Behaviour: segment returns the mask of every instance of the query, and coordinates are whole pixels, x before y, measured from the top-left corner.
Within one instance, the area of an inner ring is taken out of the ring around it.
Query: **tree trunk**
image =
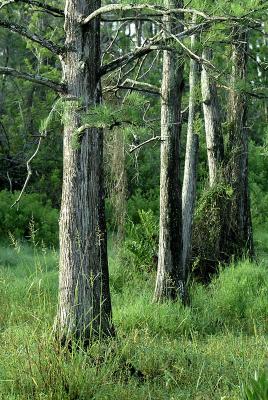
[[[233,35],[231,89],[229,99],[229,111],[228,118],[229,133],[228,144],[228,155],[229,159],[226,172],[228,184],[232,187],[233,191],[232,203],[229,212],[225,239],[226,241],[225,247],[233,249],[231,254],[237,257],[241,257],[246,253],[250,258],[254,254],[249,192],[248,181],[248,138],[247,117],[247,99],[245,94],[237,87],[240,83],[246,81],[247,67],[247,57],[248,39],[246,31],[235,31]]]
[[[189,84],[189,106],[188,121],[187,138],[185,158],[184,174],[182,196],[182,220],[183,244],[182,263],[185,275],[185,279],[187,279],[189,261],[191,253],[192,231],[192,227],[194,208],[196,195],[197,173],[198,154],[199,146],[199,137],[197,133],[195,133],[195,126],[194,126],[196,115],[196,90],[199,83],[199,68],[198,64],[195,60],[191,59],[190,63]],[[193,35],[191,39],[191,47],[194,48],[195,44],[195,35]]]
[[[178,295],[183,297],[184,289],[184,275],[182,265],[182,220],[180,174],[180,164],[179,160],[180,152],[181,110],[181,101],[183,82],[183,66],[175,51],[164,51],[163,56],[163,69],[161,93],[161,160],[160,183],[160,216],[159,249],[158,267],[154,299],[156,301],[160,301],[166,298],[176,299]],[[177,21],[174,22],[174,16],[168,15],[164,17],[163,22],[169,32],[177,33],[182,30],[183,26]],[[171,8],[182,7],[182,1],[172,1],[166,0],[164,5]]]
[[[221,123],[216,84],[210,77],[208,67],[203,64],[201,75],[201,84],[203,104],[203,109],[205,126],[208,162],[209,174],[209,183],[212,187],[216,182],[219,176],[224,156],[224,150],[223,137],[221,129]],[[206,47],[203,51],[202,58],[209,60],[212,60],[212,50]]]
[[[59,302],[57,322],[58,333],[62,343],[69,344],[74,340],[81,340],[84,345],[88,345],[93,335],[110,335],[114,333],[111,317],[111,305],[109,287],[106,228],[104,204],[103,169],[103,133],[101,129],[92,128],[84,132],[78,147],[74,145],[74,138],[76,130],[81,124],[81,113],[101,102],[101,90],[99,78],[100,58],[100,31],[99,20],[95,19],[86,26],[82,26],[79,21],[81,17],[88,15],[101,5],[99,0],[67,0],[65,8],[65,25],[67,53],[63,60],[64,79],[68,86],[69,95],[79,99],[79,102],[73,101],[66,102],[65,110],[63,184],[60,224],[60,264],[59,287]]]

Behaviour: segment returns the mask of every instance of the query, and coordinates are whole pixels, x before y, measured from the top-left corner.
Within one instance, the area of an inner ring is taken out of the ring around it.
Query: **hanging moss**
[[[232,188],[224,183],[220,183],[206,190],[205,190],[197,204],[193,225],[192,269],[192,272],[195,277],[205,282],[209,281],[211,276],[217,272],[219,263],[227,261],[233,252],[231,252],[224,248],[225,239],[226,221],[229,215],[228,211],[232,204],[233,192]]]

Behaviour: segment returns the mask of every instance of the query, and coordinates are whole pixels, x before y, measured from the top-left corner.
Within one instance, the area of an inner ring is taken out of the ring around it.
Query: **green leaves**
[[[245,400],[267,400],[268,398],[268,375],[267,371],[265,371],[260,374],[256,374],[254,378],[249,381],[248,384],[242,386],[242,399]]]
[[[102,104],[95,107],[91,109],[86,113],[82,117],[82,124],[86,124],[90,127],[105,128],[111,129],[114,127],[124,124],[139,125],[143,124],[142,117],[145,110],[145,101],[144,97],[135,93],[131,93],[127,98],[125,102],[121,105],[117,106],[113,104]]]

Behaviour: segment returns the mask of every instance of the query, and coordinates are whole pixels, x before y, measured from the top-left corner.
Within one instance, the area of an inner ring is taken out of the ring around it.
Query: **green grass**
[[[151,300],[154,287],[154,273],[134,271],[126,265],[120,265],[114,251],[110,251],[111,284],[114,320],[117,331],[117,338],[103,343],[96,342],[86,353],[82,351],[68,355],[57,347],[50,333],[56,311],[57,297],[57,254],[44,248],[39,250],[24,246],[16,249],[4,246],[0,249],[0,399],[49,399],[53,400],[78,399],[115,400],[184,399],[208,400],[212,399],[237,400],[242,398],[241,383],[250,381],[256,371],[263,371],[267,360],[268,308],[268,270],[265,263],[253,264],[245,261],[226,269],[208,286],[194,285],[191,289],[192,306],[184,308],[178,303],[153,304]],[[130,365],[140,372],[132,373]]]

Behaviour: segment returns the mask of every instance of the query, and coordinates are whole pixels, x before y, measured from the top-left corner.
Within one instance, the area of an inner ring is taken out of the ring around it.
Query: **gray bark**
[[[184,280],[182,264],[182,223],[180,173],[179,157],[180,151],[181,111],[181,99],[183,83],[183,66],[176,53],[171,51],[164,51],[163,56],[163,68],[161,94],[161,161],[160,184],[160,217],[158,266],[156,284],[154,296],[154,301],[160,301],[166,298],[174,299],[184,294]],[[184,28],[178,21],[174,23],[174,19],[167,14],[162,20],[168,30],[175,34]],[[181,1],[172,1],[166,0],[164,5],[168,7],[181,7]]]
[[[96,19],[86,26],[82,26],[79,22],[84,15],[88,15],[100,6],[100,0],[89,1],[85,0],[66,0],[65,17],[66,46],[68,50],[63,62],[64,77],[68,88],[69,95],[82,100],[83,107],[72,102],[66,102],[64,136],[63,186],[60,222],[60,263],[59,286],[59,301],[57,321],[58,334],[63,343],[69,343],[73,340],[80,339],[86,345],[90,342],[92,335],[113,335],[113,328],[111,318],[111,303],[110,299],[104,202],[103,175],[103,133],[101,129],[89,128],[83,134],[78,148],[73,146],[73,137],[77,129],[81,124],[80,118],[81,108],[87,110],[101,102],[101,89],[99,80],[100,58],[100,33],[99,20]]]
[[[250,203],[248,180],[248,138],[247,117],[247,99],[245,94],[235,86],[240,82],[245,82],[247,74],[247,65],[248,37],[246,30],[233,31],[232,62],[232,72],[230,85],[232,89],[229,96],[229,115],[228,124],[229,128],[228,147],[228,155],[229,159],[227,167],[227,181],[233,190],[232,204],[230,208],[227,224],[225,242],[225,247],[231,247],[233,255],[240,257],[245,253],[252,258],[254,252],[253,245],[252,224],[251,220]]]
[[[197,172],[198,155],[199,145],[199,137],[197,132],[196,134],[194,123],[195,123],[197,103],[196,98],[196,93],[199,82],[199,65],[195,60],[191,59],[190,63],[189,84],[189,106],[188,121],[187,138],[185,158],[184,174],[182,194],[182,218],[183,226],[182,230],[183,234],[183,245],[182,262],[185,278],[186,281],[188,274],[188,268],[191,251],[192,233],[192,227],[194,208],[196,196]],[[193,35],[191,39],[191,47],[195,47],[195,35]]]
[[[207,150],[209,177],[209,182],[210,186],[214,185],[219,177],[224,155],[224,151],[223,138],[221,128],[221,122],[219,105],[218,100],[216,84],[209,75],[208,67],[204,64],[202,65],[201,80],[201,84],[203,104],[203,109],[205,126]],[[212,60],[212,50],[206,47],[203,51],[202,58],[209,60]]]

